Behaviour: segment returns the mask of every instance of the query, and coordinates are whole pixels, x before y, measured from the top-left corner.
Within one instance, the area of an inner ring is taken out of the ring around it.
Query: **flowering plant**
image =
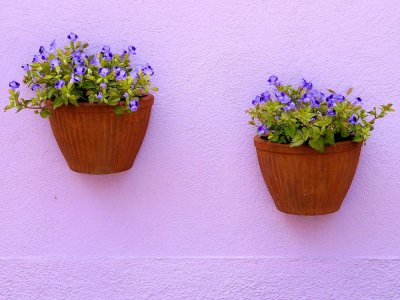
[[[375,120],[384,117],[388,112],[393,111],[392,104],[381,105],[379,110],[375,107],[367,112],[362,106],[362,100],[359,96],[352,100],[348,100],[353,88],[348,89],[346,95],[339,94],[328,88],[329,96],[313,88],[313,84],[303,79],[301,85],[297,87],[290,85],[283,85],[279,82],[277,77],[273,75],[268,80],[270,89],[257,96],[252,102],[253,108],[247,110],[251,117],[250,124],[256,126],[260,136],[272,142],[288,144],[292,147],[307,144],[316,150],[323,152],[326,145],[334,145],[337,141],[350,140],[357,142],[366,141],[374,127]]]
[[[136,48],[132,46],[118,54],[111,52],[110,46],[104,46],[100,52],[92,55],[86,53],[85,51],[89,44],[78,41],[78,36],[73,33],[68,34],[69,44],[63,48],[57,48],[54,40],[48,50],[41,46],[38,53],[34,56],[31,64],[26,64],[21,67],[25,72],[23,83],[27,84],[36,94],[33,98],[27,99],[22,98],[19,91],[20,83],[13,81],[9,83],[9,105],[5,109],[17,108],[17,113],[23,109],[32,109],[43,117],[51,115],[51,108],[56,109],[63,105],[77,105],[81,102],[102,103],[115,107],[115,111],[118,115],[128,111],[137,111],[140,98],[149,91],[150,85],[150,77],[155,73],[149,64],[131,64],[131,57],[136,54]],[[157,91],[157,87],[152,87],[151,90]]]

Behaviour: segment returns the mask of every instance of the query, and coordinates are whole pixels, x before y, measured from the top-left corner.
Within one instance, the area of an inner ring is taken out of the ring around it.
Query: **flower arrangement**
[[[34,56],[31,64],[26,64],[21,67],[25,72],[23,82],[37,94],[29,99],[22,98],[18,90],[20,83],[16,81],[9,82],[9,105],[5,107],[5,111],[14,108],[19,112],[23,109],[32,109],[43,117],[49,116],[52,110],[64,105],[78,105],[82,102],[95,103],[103,103],[115,107],[115,113],[133,112],[138,109],[140,98],[149,92],[150,86],[150,77],[155,73],[149,64],[132,64],[131,57],[137,54],[135,46],[130,46],[121,53],[112,53],[110,46],[104,46],[100,53],[90,55],[85,52],[89,44],[79,41],[77,34],[71,33],[68,36],[69,44],[63,48],[57,48],[54,40],[48,50],[41,46],[38,53]],[[151,87],[152,91],[157,91],[157,87]]]
[[[382,118],[389,112],[394,111],[391,104],[381,105],[379,110],[375,107],[367,112],[362,106],[363,102],[360,96],[351,101],[349,97],[353,89],[348,88],[346,95],[339,94],[328,88],[329,96],[313,88],[313,84],[303,79],[299,86],[283,85],[278,81],[278,77],[271,75],[268,80],[270,88],[252,101],[253,107],[247,111],[251,117],[250,124],[256,126],[259,136],[272,142],[288,144],[293,147],[306,144],[318,151],[323,152],[326,145],[333,145],[337,142],[347,140],[358,142],[366,141],[374,127],[375,120]]]

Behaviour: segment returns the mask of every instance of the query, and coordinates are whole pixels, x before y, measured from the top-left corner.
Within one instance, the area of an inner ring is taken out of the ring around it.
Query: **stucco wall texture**
[[[21,64],[29,62],[41,44],[47,45],[55,38],[61,46],[71,30],[90,43],[94,51],[109,43],[116,51],[134,43],[141,58],[146,59],[155,69],[154,83],[159,87],[147,135],[132,170],[121,174],[102,176],[81,175],[69,170],[54,140],[48,122],[28,112],[2,114],[0,120],[0,206],[0,299],[400,299],[400,147],[399,112],[395,113],[380,121],[363,151],[355,178],[341,210],[335,214],[317,217],[286,216],[276,210],[261,176],[252,139],[255,130],[247,125],[248,118],[245,111],[254,95],[263,90],[269,75],[275,74],[287,82],[299,82],[302,76],[318,86],[344,91],[351,86],[367,103],[367,107],[391,101],[399,111],[400,63],[400,1],[226,1],[131,0],[107,1],[1,1],[0,20],[0,67],[0,104],[6,106],[8,81],[22,79]]]

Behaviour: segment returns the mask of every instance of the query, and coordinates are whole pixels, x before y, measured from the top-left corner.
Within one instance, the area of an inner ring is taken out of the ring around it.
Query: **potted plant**
[[[316,215],[332,213],[339,209],[350,186],[357,167],[362,145],[367,139],[374,128],[375,120],[384,117],[388,112],[393,111],[392,104],[382,105],[380,109],[374,108],[367,112],[362,106],[362,100],[359,96],[352,100],[348,99],[353,89],[348,89],[346,95],[339,94],[332,90],[328,89],[328,96],[314,88],[312,83],[303,79],[300,86],[282,85],[276,76],[272,76],[268,79],[269,89],[256,97],[252,102],[253,106],[247,111],[251,117],[250,124],[257,127],[258,133],[254,138],[259,163],[264,179],[278,210],[289,214],[306,215]]]
[[[68,34],[69,44],[63,48],[57,48],[54,40],[48,50],[41,46],[38,53],[34,57],[32,63],[23,65],[22,69],[26,72],[22,82],[32,89],[35,95],[28,99],[22,98],[18,90],[20,83],[13,81],[9,83],[9,104],[4,110],[15,108],[18,112],[24,109],[31,109],[44,118],[49,117],[52,130],[59,146],[70,168],[77,172],[92,174],[106,174],[120,172],[130,169],[139,150],[146,132],[154,99],[153,95],[149,94],[150,84],[150,77],[155,73],[149,64],[133,64],[131,60],[136,53],[136,47],[130,46],[121,53],[113,53],[109,46],[104,46],[99,54],[87,54],[88,43],[81,42],[75,33]],[[156,86],[150,89],[156,91]]]

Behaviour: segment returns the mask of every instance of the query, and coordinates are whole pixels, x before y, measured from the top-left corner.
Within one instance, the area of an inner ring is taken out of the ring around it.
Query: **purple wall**
[[[303,76],[318,86],[344,91],[350,86],[371,106],[387,101],[393,102],[399,111],[400,63],[400,2],[396,1],[260,1],[156,1],[94,1],[25,1],[3,3],[0,13],[0,63],[2,70],[0,81],[1,106],[5,106],[8,81],[21,78],[20,65],[29,61],[41,44],[49,44],[55,37],[60,45],[71,30],[98,49],[105,43],[120,49],[132,43],[138,48],[138,53],[155,67],[154,83],[160,88],[145,141],[131,171],[111,176],[90,176],[74,173],[68,169],[52,135],[48,122],[28,112],[2,114],[0,120],[1,157],[0,164],[0,299],[38,298],[109,299],[277,299],[400,299],[400,136],[398,112],[379,122],[363,152],[355,178],[341,211],[332,215],[317,217],[299,217],[282,214],[275,209],[260,173],[252,138],[255,130],[247,125],[248,118],[244,111],[250,104],[250,99],[265,87],[267,76],[274,72],[287,82],[297,82]]]

